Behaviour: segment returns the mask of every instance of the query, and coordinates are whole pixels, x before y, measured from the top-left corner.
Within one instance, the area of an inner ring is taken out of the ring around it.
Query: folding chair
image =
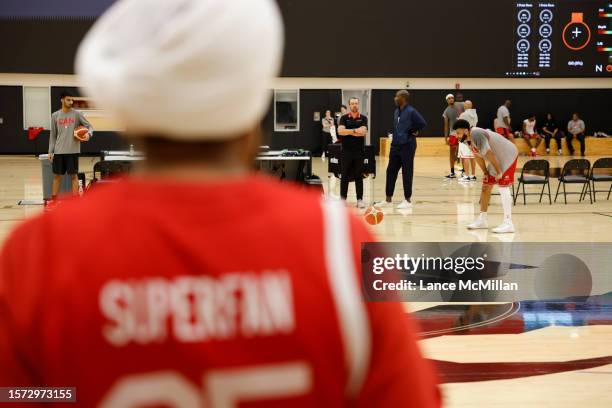
[[[591,204],[593,203],[592,194],[592,190],[590,186],[589,180],[590,162],[585,159],[572,159],[565,163],[559,177],[559,182],[554,202],[556,202],[561,184],[563,184],[563,189],[565,204],[567,204],[567,194],[580,194],[580,201],[582,201],[583,195],[586,196],[586,190],[588,189]],[[582,184],[583,186],[580,193],[574,192],[566,192],[565,184]]]
[[[534,185],[542,184],[542,190],[539,195],[540,197],[539,202],[541,203],[545,187],[548,187],[549,204],[552,204],[549,179],[549,162],[546,160],[530,160],[525,163],[521,171],[521,174],[518,180],[518,185],[514,199],[514,204],[515,204],[520,193],[521,183],[523,186],[523,197],[524,205],[526,205],[526,195],[538,195],[538,193],[525,193],[525,184]]]
[[[593,197],[593,201],[596,202],[596,192],[608,192],[607,199],[608,201],[610,199],[610,195],[612,192],[612,158],[600,158],[594,162],[592,167],[588,178],[592,184]],[[609,190],[596,190],[595,182],[611,182]]]
[[[102,160],[94,164],[93,171],[93,178],[87,188],[91,187],[94,184],[102,180],[107,181],[112,181],[112,179],[125,174],[129,173],[131,169],[131,165],[127,162],[111,161],[106,161]],[[97,172],[99,174],[99,178],[96,177]]]

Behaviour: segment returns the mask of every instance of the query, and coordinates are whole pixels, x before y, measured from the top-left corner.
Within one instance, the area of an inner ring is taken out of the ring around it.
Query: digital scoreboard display
[[[518,77],[575,76],[612,76],[612,2],[586,1],[551,1],[545,2],[523,1],[515,3],[513,31],[513,48],[514,55],[512,69],[505,73],[506,76]]]
[[[350,6],[339,0],[277,0],[285,25],[285,49],[282,76],[291,77],[374,78],[449,77],[453,78],[576,77],[612,78],[612,0],[560,0],[538,1],[500,0],[448,0],[426,1],[392,0],[377,2],[370,0],[350,0]],[[0,0],[0,43],[4,54],[0,61],[0,72],[68,74],[74,72],[73,61],[80,41],[95,21],[116,0]],[[345,44],[358,43],[359,58],[353,58]],[[312,29],[322,24],[326,29]],[[322,23],[322,9],[325,17]]]

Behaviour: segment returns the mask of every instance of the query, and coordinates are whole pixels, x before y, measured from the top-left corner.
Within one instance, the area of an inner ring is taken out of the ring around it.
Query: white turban
[[[76,59],[76,70],[85,93],[92,97],[97,105],[108,111],[129,129],[131,135],[154,134],[178,140],[220,140],[237,136],[255,126],[262,118],[269,106],[273,79],[280,70],[283,45],[283,30],[281,16],[274,0],[119,0],[98,20],[80,45]]]

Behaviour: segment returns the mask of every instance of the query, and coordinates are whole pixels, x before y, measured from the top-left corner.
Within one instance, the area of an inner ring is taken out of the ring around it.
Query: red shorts
[[[505,187],[510,185],[514,183],[514,175],[516,170],[517,164],[517,157],[515,159],[508,169],[503,173],[501,178],[498,183],[493,175],[484,176],[483,181],[483,185],[493,185],[497,184],[501,187]]]
[[[540,138],[540,135],[536,133],[534,134],[524,134],[524,138],[529,139],[536,139]]]
[[[459,142],[457,136],[455,135],[450,135],[448,139],[449,145],[452,146],[457,146]]]
[[[511,129],[498,127],[497,129],[496,127],[496,132],[501,135],[507,138],[511,137],[511,133],[510,130]]]

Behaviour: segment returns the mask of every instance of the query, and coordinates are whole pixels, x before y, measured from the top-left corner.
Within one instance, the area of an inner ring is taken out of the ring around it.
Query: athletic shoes
[[[403,200],[397,207],[397,209],[408,209],[412,208],[412,203],[406,200]]]
[[[445,177],[445,178],[450,179],[456,178],[456,177],[455,173],[451,173],[446,176]]]
[[[546,148],[546,153],[549,154],[550,154],[550,149],[548,148]]]
[[[477,177],[476,176],[472,176],[470,179],[470,180],[475,182],[476,180],[477,182]]]
[[[391,208],[393,207],[393,203],[385,200],[380,202],[374,203],[374,206],[382,209],[383,208]]]
[[[562,154],[562,150],[560,149],[558,149],[558,155],[561,156]]]
[[[57,200],[46,200],[44,203],[44,210],[45,212],[50,211],[54,211],[52,210],[56,209],[59,204],[59,201]]]
[[[366,207],[364,202],[362,201],[364,200],[357,200],[357,208],[362,209]]]
[[[505,233],[514,233],[515,231],[513,224],[511,221],[504,221],[503,223],[496,227],[491,230],[493,231],[491,232],[500,234]]]
[[[488,227],[486,220],[482,219],[483,218],[479,218],[473,222],[472,223],[467,225],[467,228],[471,230],[476,229],[487,229]]]
[[[464,176],[461,176],[458,180],[458,181],[463,182],[469,182],[471,180],[470,176],[462,175]]]

